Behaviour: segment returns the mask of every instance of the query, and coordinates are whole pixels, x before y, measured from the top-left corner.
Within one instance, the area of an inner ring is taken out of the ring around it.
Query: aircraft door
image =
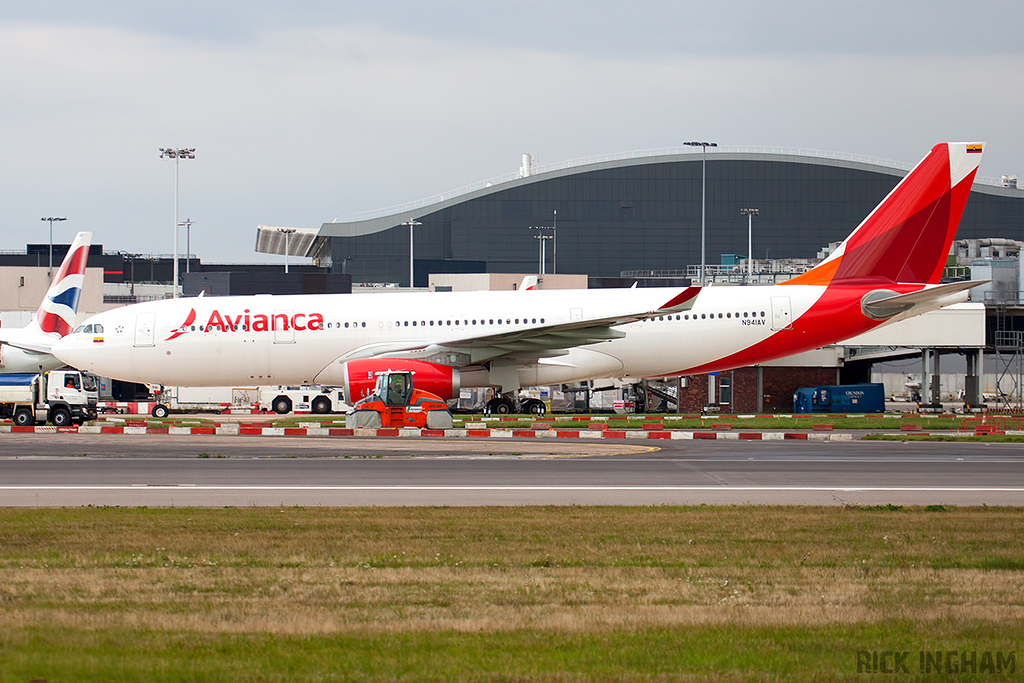
[[[787,296],[771,296],[772,322],[772,330],[783,330],[792,328],[792,315],[790,298]]]
[[[134,347],[150,347],[155,346],[155,313],[142,313],[137,315],[135,332]]]

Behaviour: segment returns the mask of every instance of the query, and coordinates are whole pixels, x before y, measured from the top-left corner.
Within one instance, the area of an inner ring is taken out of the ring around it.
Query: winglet
[[[935,284],[939,282],[983,153],[984,143],[942,143],[937,145],[890,193],[828,258],[811,270],[781,284],[827,285],[859,282]]]
[[[656,312],[675,312],[685,310],[689,310],[695,302],[697,295],[701,292],[701,287],[695,286],[690,286],[685,289],[660,307]]]
[[[538,282],[538,276],[534,275],[526,275],[523,279],[519,287],[519,291],[537,290]]]

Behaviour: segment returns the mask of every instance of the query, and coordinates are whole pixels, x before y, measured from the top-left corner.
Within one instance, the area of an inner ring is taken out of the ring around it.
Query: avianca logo
[[[188,315],[182,325],[169,336],[165,341],[170,341],[186,333],[194,322],[196,317],[196,313],[193,307]]]
[[[295,330],[300,331],[308,330],[317,331],[325,329],[323,315],[319,313],[299,313],[289,314],[280,312],[269,315],[259,313],[253,314],[247,309],[235,316],[214,309],[211,313],[206,323],[198,328],[202,331],[249,331],[258,332]],[[192,330],[197,316],[193,307],[184,321],[165,341],[170,341]]]

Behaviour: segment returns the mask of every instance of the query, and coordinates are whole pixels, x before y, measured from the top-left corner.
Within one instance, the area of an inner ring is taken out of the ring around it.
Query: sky
[[[676,146],[687,140],[828,150],[915,163],[940,141],[987,141],[980,176],[1024,175],[1024,40],[1024,3],[931,0],[840,3],[795,0],[692,2],[678,1],[416,1],[162,2],[55,0],[43,3],[0,0],[0,250],[17,251],[49,239],[44,216],[67,216],[54,226],[54,242],[67,244],[78,230],[90,230],[107,251],[170,255],[173,245],[175,163],[160,157],[160,147],[194,147],[196,158],[179,162],[179,220],[192,219],[191,250],[205,262],[279,262],[283,257],[255,253],[256,225],[317,227],[338,217],[413,201],[517,170],[524,152],[536,153],[540,165],[589,156]]]

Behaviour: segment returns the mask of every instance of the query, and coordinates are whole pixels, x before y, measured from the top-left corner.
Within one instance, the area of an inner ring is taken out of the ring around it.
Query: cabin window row
[[[504,319],[477,319],[437,321],[396,321],[395,327],[421,326],[425,327],[430,326],[462,326],[505,324],[545,324],[545,318],[514,318]],[[223,326],[219,325],[199,326],[192,325],[190,331],[211,331],[248,331],[248,326]],[[327,329],[344,329],[363,328],[367,327],[367,322],[340,322],[332,323],[328,322]],[[99,333],[103,331],[101,325],[79,327],[75,332]]]
[[[692,320],[705,319],[715,319],[746,318],[765,318],[766,314],[764,310],[759,312],[725,312],[701,314],[692,314]],[[675,314],[674,320],[691,320],[691,314]],[[660,316],[656,319],[660,321],[667,320],[673,320],[673,315],[667,316]]]
[[[486,319],[438,320],[422,321],[410,320],[402,321],[395,321],[395,327],[401,327],[454,326],[499,325],[505,324],[510,325],[545,323],[545,318],[527,318]]]

